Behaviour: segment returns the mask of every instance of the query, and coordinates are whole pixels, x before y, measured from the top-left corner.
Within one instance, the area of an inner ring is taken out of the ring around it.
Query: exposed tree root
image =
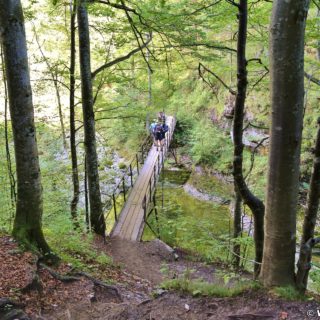
[[[62,275],[58,273],[46,265],[42,263],[37,264],[42,268],[48,271],[52,277],[53,277],[58,280],[62,282],[72,282],[80,280],[80,277],[72,276]]]
[[[84,272],[76,272],[66,275],[62,275],[55,271],[53,269],[42,263],[37,263],[38,269],[39,271],[39,267],[40,267],[48,271],[52,277],[62,282],[66,282],[67,283],[81,280],[81,277],[87,278],[89,280],[94,284],[94,286],[101,288],[112,298],[116,299],[117,301],[122,302],[122,298],[119,292],[117,287],[112,285],[107,284],[91,276],[91,275]],[[93,301],[97,300],[96,299],[95,295],[92,300]]]
[[[20,308],[24,307],[23,306],[6,298],[0,298],[0,319],[5,320],[30,320],[29,318]]]
[[[110,285],[103,282],[99,280],[84,272],[77,272],[73,274],[76,276],[81,276],[86,278],[93,282],[94,285],[101,287],[107,290],[108,292],[121,301],[122,301],[122,298],[116,286]]]

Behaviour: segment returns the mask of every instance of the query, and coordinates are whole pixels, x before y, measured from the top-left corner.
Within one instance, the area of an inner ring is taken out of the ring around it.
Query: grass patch
[[[106,278],[102,280],[108,281],[110,270],[115,268],[111,257],[95,249],[93,243],[94,240],[93,235],[73,229],[72,220],[65,216],[59,215],[51,218],[50,226],[48,222],[44,224],[44,232],[49,244],[54,252],[65,262],[72,265],[74,269],[87,272],[101,279],[101,275]]]
[[[204,281],[184,279],[176,279],[164,281],[161,286],[163,289],[180,291],[184,293],[188,293],[194,296],[201,296],[224,297],[233,297],[241,294],[246,291],[251,290],[256,290],[262,287],[260,285],[258,282],[252,281],[240,282],[231,287],[210,283],[204,282]]]
[[[284,299],[288,301],[304,301],[308,300],[308,297],[302,293],[292,286],[286,286],[284,287],[276,287],[271,290],[271,293],[275,295],[276,297]]]

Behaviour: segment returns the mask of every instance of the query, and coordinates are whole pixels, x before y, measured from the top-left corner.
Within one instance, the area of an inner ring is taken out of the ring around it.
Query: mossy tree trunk
[[[282,286],[295,284],[294,268],[296,243],[296,220],[299,178],[300,155],[303,121],[304,83],[304,37],[306,20],[309,4],[308,0],[285,1],[281,0],[274,0],[270,31],[270,62],[271,84],[271,98],[272,106],[271,121],[269,167],[266,200],[265,233],[265,238],[263,260],[261,275],[262,282],[266,286]]]
[[[49,253],[50,249],[44,237],[41,224],[43,208],[41,178],[38,155],[32,96],[29,73],[26,40],[22,8],[19,0],[0,0],[0,9],[1,39],[4,51],[6,75],[8,87],[10,112],[11,116],[14,141],[17,182],[17,204],[13,230],[13,234],[16,239],[28,247],[34,247],[39,249],[43,253]]]
[[[99,179],[97,150],[96,152],[95,122],[93,106],[93,94],[91,72],[90,49],[89,24],[88,25],[87,0],[80,0],[78,3],[77,17],[78,15],[78,23],[80,63],[81,79],[83,116],[84,128],[84,136],[86,159],[89,195],[90,213],[91,225],[95,233],[105,236],[105,223],[103,213],[100,190]]]

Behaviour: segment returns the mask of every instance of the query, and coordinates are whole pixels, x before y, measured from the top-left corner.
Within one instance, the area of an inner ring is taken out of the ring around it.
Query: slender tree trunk
[[[317,43],[317,59],[320,60],[320,40],[318,40]],[[320,23],[318,19],[317,26],[317,30],[319,34],[320,28]],[[319,20],[320,16],[320,9],[318,9],[317,12],[317,17]]]
[[[58,107],[58,111],[61,130],[64,149],[66,150],[67,148],[65,129],[63,117],[62,106],[61,101],[60,92],[58,84],[58,74],[57,70],[54,70],[50,63],[48,59],[45,55],[41,47],[36,30],[34,27],[34,32],[37,44],[41,54],[46,64],[53,83],[55,89]]]
[[[79,184],[78,164],[76,144],[76,139],[75,116],[75,69],[76,47],[76,29],[75,22],[77,9],[74,1],[71,1],[70,8],[71,17],[70,24],[70,94],[69,98],[70,118],[70,145],[72,168],[73,194],[73,198],[70,205],[71,211],[71,215],[77,226],[77,207],[79,200],[80,189]]]
[[[242,199],[240,194],[237,190],[237,188],[235,185],[235,194],[234,215],[234,239],[240,238],[242,230],[241,221],[241,215],[242,217],[241,211]],[[234,256],[233,259],[233,264],[236,269],[239,269],[240,265],[240,259],[241,247],[239,243],[235,243],[233,247]]]
[[[264,206],[263,202],[252,194],[245,181],[243,174],[243,129],[244,111],[247,87],[247,69],[246,52],[247,30],[247,0],[240,0],[238,8],[239,10],[239,22],[237,48],[237,92],[235,106],[233,129],[234,149],[233,172],[235,183],[242,198],[244,203],[248,205],[254,217],[254,230],[255,252],[255,260],[257,263],[254,267],[256,277],[259,274],[263,251],[264,232],[263,228],[264,220]]]
[[[300,152],[303,120],[304,78],[304,37],[306,20],[309,4],[308,0],[285,1],[281,0],[274,0],[270,32],[270,48],[271,94],[272,109],[268,181],[266,199],[265,238],[264,251],[261,278],[265,286],[273,286],[294,285],[295,281],[294,269],[296,240],[296,219],[299,179]]]
[[[5,110],[4,114],[5,118],[4,126],[5,134],[5,145],[6,153],[7,167],[10,185],[10,191],[11,203],[12,209],[14,209],[16,204],[17,197],[16,192],[16,181],[15,176],[12,169],[11,153],[10,152],[9,141],[8,114],[8,93],[7,82],[5,72],[4,58],[3,53],[3,48],[1,44],[1,62],[3,78],[4,86],[4,104]]]
[[[42,189],[34,120],[34,114],[28,64],[26,41],[22,8],[19,0],[6,1],[0,0],[0,9],[1,39],[4,51],[6,73],[7,79],[15,150],[17,181],[17,202],[16,213],[13,230],[13,235],[19,241],[29,247],[36,247],[43,253],[49,253],[50,249],[43,235],[41,223],[43,210],[42,199]]]
[[[152,104],[152,73],[148,65],[148,102],[147,106],[151,106]],[[150,53],[147,47],[146,52],[146,59],[149,64],[150,57]],[[150,41],[150,36],[151,35],[147,34],[147,42]]]
[[[320,191],[320,117],[318,121],[319,128],[318,129],[316,141],[314,161],[313,162],[313,169],[310,182],[310,187],[308,195],[307,207],[305,213],[304,219],[303,230],[300,247],[300,251],[296,281],[298,288],[304,291],[307,287],[308,276],[311,265],[310,266],[311,258],[311,250],[306,250],[309,248],[305,248],[307,242],[314,237],[314,232],[316,224],[318,209],[319,205]]]
[[[77,11],[78,15],[78,25],[80,53],[80,66],[81,76],[82,98],[84,129],[84,137],[86,158],[88,182],[89,193],[90,213],[91,224],[94,232],[100,235],[104,235],[105,231],[105,223],[103,213],[99,183],[98,160],[96,148],[95,125],[93,106],[93,95],[91,74],[90,53],[90,45],[89,30],[87,10],[87,0],[80,0]]]
[[[58,111],[59,115],[60,125],[62,134],[63,146],[66,151],[67,149],[67,143],[65,129],[63,117],[62,106],[60,92],[58,84],[58,77],[57,70],[54,72],[52,72],[52,75],[55,89],[58,107]]]
[[[86,226],[88,233],[91,229],[91,225],[90,218],[89,208],[88,191],[88,184],[86,162],[86,157],[85,156],[85,166],[84,183],[84,187],[85,205],[85,216]]]

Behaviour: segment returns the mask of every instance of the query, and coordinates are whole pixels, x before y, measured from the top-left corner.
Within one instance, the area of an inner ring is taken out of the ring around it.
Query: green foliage
[[[191,280],[186,277],[176,279],[164,281],[160,286],[164,289],[181,291],[181,292],[190,294],[194,296],[201,296],[224,297],[232,297],[237,296],[249,290],[257,290],[261,287],[259,283],[254,281],[242,281],[234,284],[230,287],[212,283],[209,283],[202,281]]]
[[[196,163],[210,165],[216,167],[218,171],[225,172],[230,172],[232,165],[232,161],[233,147],[229,136],[227,136],[214,126],[207,121],[199,121],[194,127],[191,134],[192,137],[190,143],[191,147],[190,152],[193,159]]]
[[[92,235],[88,235],[78,230],[73,230],[74,227],[72,221],[68,217],[61,215],[56,215],[51,220],[50,225],[44,227],[45,236],[54,252],[58,254],[62,259],[64,261],[71,264],[76,269],[89,271],[94,273],[98,273],[100,268],[109,267],[113,265],[112,259],[103,252],[93,249],[93,241],[94,239]]]
[[[236,78],[235,53],[220,47],[236,48],[237,8],[224,1],[218,1],[213,5],[209,5],[204,1],[174,0],[153,0],[143,1],[133,0],[129,3],[141,16],[130,14],[135,27],[143,35],[153,29],[150,63],[152,70],[152,105],[148,107],[148,70],[143,55],[139,52],[129,59],[103,71],[94,78],[95,112],[98,147],[117,152],[126,159],[117,166],[125,170],[124,162],[134,155],[139,144],[147,134],[146,119],[150,119],[162,108],[168,114],[177,114],[178,121],[175,136],[175,142],[181,153],[190,157],[194,164],[200,164],[216,171],[231,174],[233,147],[229,132],[229,124],[222,116],[229,93],[217,78],[207,72],[203,76],[204,80],[199,78],[198,67],[200,61],[217,75],[229,86],[235,90]],[[69,217],[69,205],[72,194],[70,159],[62,154],[62,144],[56,117],[56,99],[54,95],[48,69],[34,40],[33,28],[36,28],[42,48],[57,78],[63,106],[64,121],[68,116],[69,50],[69,3],[58,0],[31,0],[24,3],[34,98],[36,108],[37,130],[42,177],[44,206],[43,224],[50,243],[66,260],[82,268],[90,261],[108,265],[108,257],[101,255],[95,258],[90,250],[90,239],[75,231]],[[205,204],[179,192],[164,195],[168,200],[160,214],[161,237],[170,244],[182,246],[186,249],[199,252],[204,259],[226,261],[228,256],[226,249],[230,243],[228,209],[223,206]],[[266,72],[268,65],[268,28],[272,3],[264,1],[249,1],[249,26],[247,52],[248,68],[248,91],[246,105],[246,121],[268,127],[270,110],[269,93],[269,77]],[[101,3],[88,3],[90,21],[92,69],[126,54],[139,46],[123,11]],[[314,83],[306,82],[307,95],[302,146],[301,162],[302,188],[306,191],[313,159],[312,151],[316,130],[316,116],[319,108],[318,89]],[[13,224],[14,207],[11,201],[6,159],[3,140],[3,123],[0,123],[0,228],[9,232]],[[316,6],[312,3],[307,22],[305,70],[320,79],[319,62],[315,54],[319,44],[319,18]],[[247,181],[251,190],[262,199],[266,185],[267,155],[256,153],[253,167]],[[110,153],[101,158],[101,182],[105,185],[111,184],[119,172],[114,168]],[[81,108],[76,108],[77,138],[78,145],[80,180],[83,181],[83,138]],[[231,191],[226,188],[217,188],[209,178],[206,182],[191,181],[195,186],[210,194],[214,191],[221,197],[229,197]],[[251,151],[244,149],[244,172],[246,176],[251,165]],[[251,248],[250,238],[245,237],[236,241]],[[318,272],[311,272],[311,278],[318,280]],[[120,209],[124,201],[118,196],[117,201]],[[75,75],[79,89],[79,67]],[[12,136],[10,131],[10,147],[12,155]],[[80,220],[83,209],[81,205],[79,210]],[[150,223],[156,229],[156,220]],[[76,97],[81,96],[78,89]],[[109,228],[113,221],[107,222]]]
[[[290,301],[299,301],[299,300],[303,301],[307,300],[307,297],[295,288],[291,286],[288,286],[284,287],[277,287],[271,290],[273,291],[270,291],[276,295],[276,296],[284,299]]]
[[[316,292],[320,292],[320,270],[318,266],[317,268],[313,268],[310,270],[309,277],[308,289]],[[313,258],[314,260],[314,257]]]
[[[119,169],[123,170],[127,168],[127,165],[126,164],[121,162],[120,164],[119,162]]]

